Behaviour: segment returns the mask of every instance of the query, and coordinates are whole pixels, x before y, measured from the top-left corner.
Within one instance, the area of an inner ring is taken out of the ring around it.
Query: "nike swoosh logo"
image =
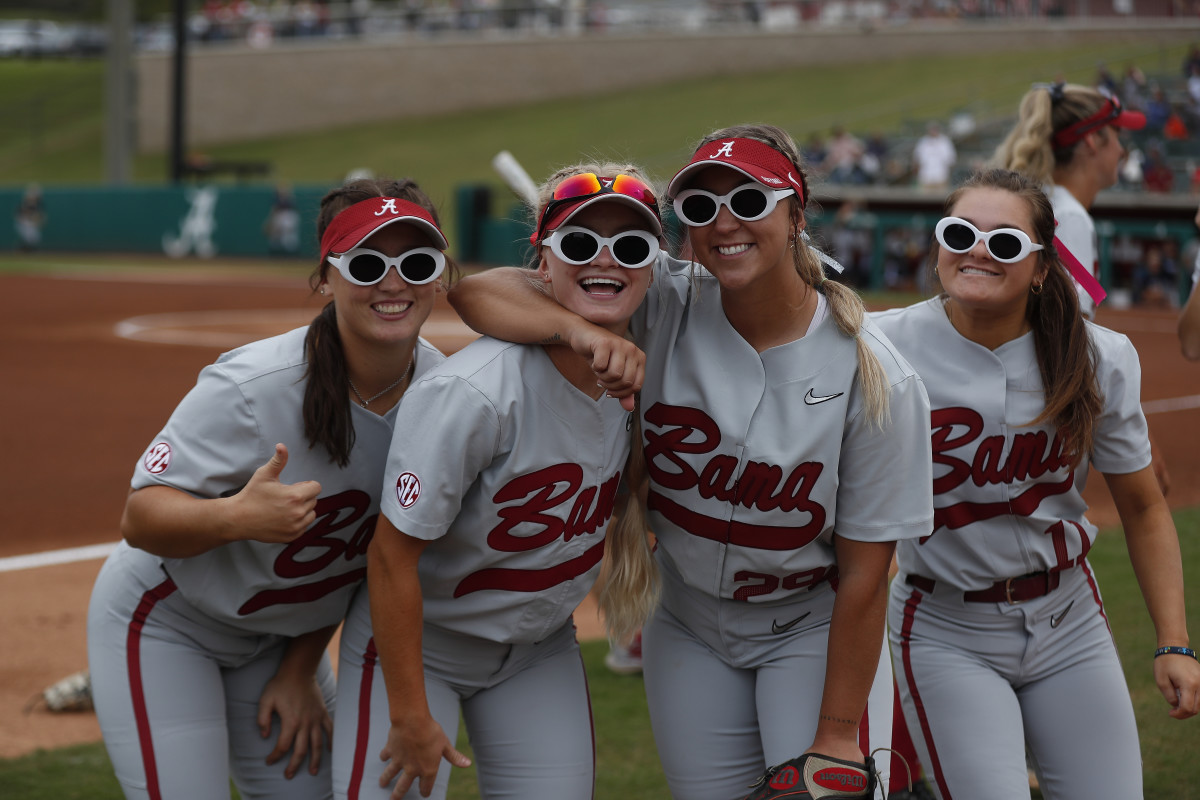
[[[1057,628],[1071,609],[1073,605],[1074,601],[1072,600],[1065,609],[1058,614],[1051,616],[1050,621],[1051,628]]]
[[[781,625],[774,619],[772,623],[772,634],[781,634],[790,630],[812,613],[807,611],[806,613],[796,618]]]
[[[805,403],[809,405],[813,405],[825,402],[841,396],[845,393],[841,392],[824,396],[816,396],[811,388],[803,398]]]

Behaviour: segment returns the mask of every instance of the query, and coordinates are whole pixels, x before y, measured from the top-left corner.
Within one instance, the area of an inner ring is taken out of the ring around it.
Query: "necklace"
[[[398,379],[384,389],[369,398],[365,399],[354,384],[352,380],[348,378],[349,385],[360,404],[362,408],[367,408],[370,403],[388,393],[402,382],[409,374],[413,367],[414,358],[410,356],[410,360],[404,371]]]

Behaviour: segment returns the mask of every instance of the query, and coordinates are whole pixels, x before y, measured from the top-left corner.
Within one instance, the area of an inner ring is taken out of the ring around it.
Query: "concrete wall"
[[[1200,19],[1084,25],[1054,23],[1020,24],[953,22],[921,28],[835,30],[627,36],[590,35],[498,40],[471,38],[424,41],[403,38],[390,43],[280,44],[269,49],[190,49],[188,64],[187,140],[190,147],[322,129],[333,123],[347,124],[529,102],[705,76],[854,61],[891,59],[921,53],[951,54],[1009,49],[1018,40],[1022,47],[1060,47],[1104,41],[1173,44],[1190,42],[1200,34]],[[152,54],[138,58],[137,128],[140,151],[165,152],[170,139],[171,54]]]

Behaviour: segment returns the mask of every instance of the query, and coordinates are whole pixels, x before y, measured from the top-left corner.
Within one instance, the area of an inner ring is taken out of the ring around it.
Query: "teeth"
[[[737,244],[739,245],[723,246],[718,246],[717,249],[720,254],[727,256],[737,255],[751,248],[749,244]]]
[[[595,277],[591,278],[586,278],[581,281],[581,284],[585,286],[598,285],[608,285],[616,287],[623,287],[622,283],[614,279]]]
[[[413,304],[409,302],[383,303],[377,303],[372,307],[379,312],[385,314],[396,314],[401,313],[409,308]]]
[[[961,268],[961,272],[965,274],[986,276],[990,277],[995,275],[996,273],[975,268],[967,267]]]

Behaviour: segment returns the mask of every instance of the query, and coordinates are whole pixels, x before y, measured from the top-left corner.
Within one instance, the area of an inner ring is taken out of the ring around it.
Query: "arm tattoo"
[[[858,725],[852,720],[839,718],[824,714],[820,714],[821,719],[839,723],[849,725]]]
[[[565,341],[559,333],[555,333],[550,336],[540,341],[539,344],[561,344]]]

